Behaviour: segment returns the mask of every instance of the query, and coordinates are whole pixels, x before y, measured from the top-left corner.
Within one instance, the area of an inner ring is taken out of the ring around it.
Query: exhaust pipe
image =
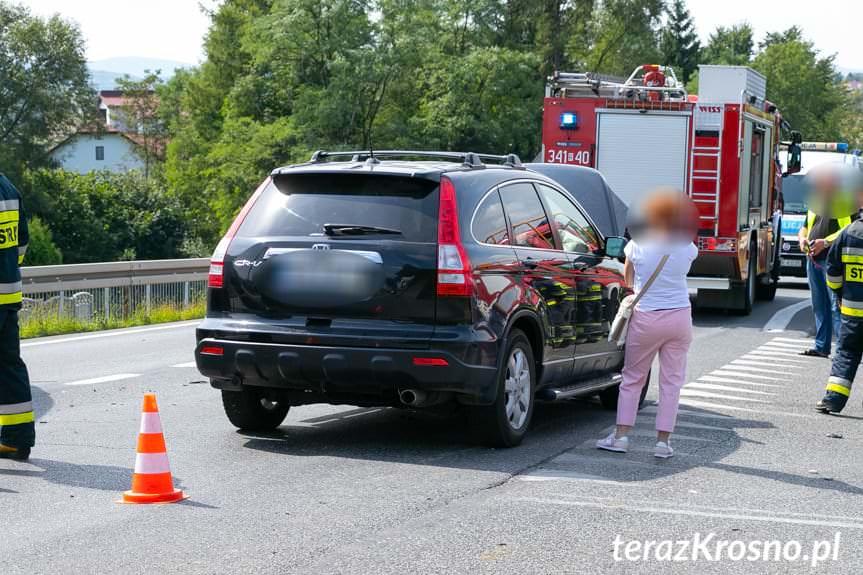
[[[424,404],[427,400],[427,396],[426,392],[419,390],[408,389],[400,391],[399,396],[403,404],[414,407]]]

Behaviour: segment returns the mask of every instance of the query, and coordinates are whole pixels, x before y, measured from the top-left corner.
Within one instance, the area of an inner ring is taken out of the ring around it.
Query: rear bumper
[[[451,392],[467,403],[487,404],[494,401],[496,393],[496,367],[466,364],[448,351],[339,347],[263,343],[205,338],[199,341],[195,353],[197,367],[203,375],[212,379],[215,387],[235,390],[238,385],[251,385],[305,393],[339,402],[350,403],[346,398],[363,396],[366,403],[394,404],[400,389],[417,389],[429,392]],[[415,365],[415,358],[436,358],[446,360],[447,365]],[[222,348],[222,354],[202,353],[204,347]]]

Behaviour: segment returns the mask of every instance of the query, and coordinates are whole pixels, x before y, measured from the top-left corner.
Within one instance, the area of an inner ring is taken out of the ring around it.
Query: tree
[[[31,266],[54,265],[63,263],[62,253],[53,241],[52,234],[47,225],[38,217],[34,217],[28,222],[29,232],[29,242],[25,261],[25,265]]]
[[[17,180],[27,165],[44,165],[48,162],[47,149],[52,143],[74,131],[95,109],[95,95],[88,83],[84,41],[77,26],[63,20],[57,15],[44,19],[33,16],[26,8],[0,0],[0,143],[0,169]]]
[[[149,179],[152,166],[157,162],[164,160],[164,151],[168,135],[165,123],[159,115],[160,106],[157,91],[163,83],[159,75],[159,69],[153,72],[146,70],[144,79],[138,80],[132,80],[128,75],[117,79],[117,86],[123,93],[123,102],[122,111],[123,121],[138,153],[144,161],[144,177]]]
[[[49,225],[53,242],[60,250],[66,263],[113,261],[124,259],[157,259],[178,257],[187,230],[179,204],[153,179],[147,180],[137,171],[121,174],[102,172],[79,174],[58,170],[41,169],[25,173],[26,189],[51,190],[46,202],[36,210],[28,203],[32,214]]]
[[[741,65],[748,65],[752,57],[754,48],[753,31],[748,22],[727,27],[720,26],[710,35],[708,43],[703,52],[702,61],[708,64]]]
[[[837,141],[840,137],[840,120],[843,114],[850,112],[850,102],[847,91],[836,79],[832,56],[821,57],[811,42],[805,40],[797,27],[778,33],[768,34],[752,64],[755,69],[766,76],[768,99],[777,104],[785,119],[789,121],[794,129],[801,131],[806,139]]]
[[[686,7],[684,0],[674,0],[669,11],[668,20],[661,33],[660,47],[665,63],[674,67],[676,71],[681,73],[682,83],[687,84],[698,66],[701,48],[693,19]]]
[[[583,69],[622,76],[628,76],[637,66],[657,61],[660,57],[657,32],[664,6],[664,0],[603,0],[594,16],[593,29],[591,33],[591,41],[585,50],[584,46],[569,44],[572,61],[584,61]]]

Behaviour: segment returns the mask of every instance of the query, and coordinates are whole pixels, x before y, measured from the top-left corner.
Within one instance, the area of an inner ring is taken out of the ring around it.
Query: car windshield
[[[791,214],[802,214],[806,213],[807,209],[805,198],[805,192],[806,188],[805,181],[805,176],[797,174],[787,176],[783,178],[782,187],[782,193],[784,201],[784,212]]]

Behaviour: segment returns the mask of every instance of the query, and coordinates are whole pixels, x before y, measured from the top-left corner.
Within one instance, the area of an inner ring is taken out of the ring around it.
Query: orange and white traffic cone
[[[131,489],[123,493],[122,503],[172,503],[188,498],[181,490],[174,488],[163,434],[155,394],[149,393],[144,395],[141,423]]]

